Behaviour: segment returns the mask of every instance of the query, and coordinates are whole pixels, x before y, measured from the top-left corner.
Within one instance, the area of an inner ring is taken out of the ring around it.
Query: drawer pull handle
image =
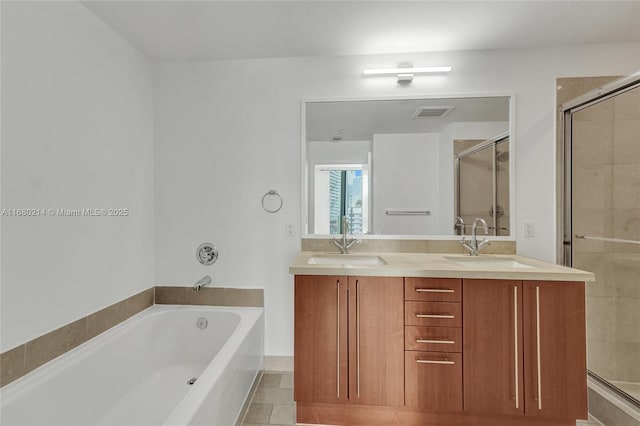
[[[416,343],[423,343],[442,344],[455,344],[455,341],[451,340],[440,340],[422,339],[418,339],[420,338],[416,339]]]
[[[454,361],[448,360],[433,360],[421,359],[417,359],[416,362],[420,364],[437,364],[450,365],[454,365],[455,363]]]
[[[417,319],[418,318],[431,318],[450,319],[454,319],[455,317],[454,315],[448,314],[416,314]]]
[[[451,289],[446,289],[428,288],[416,288],[415,291],[418,292],[437,293],[455,293],[455,290]]]

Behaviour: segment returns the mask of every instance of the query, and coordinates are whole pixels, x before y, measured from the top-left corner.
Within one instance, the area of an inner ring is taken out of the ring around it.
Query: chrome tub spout
[[[196,282],[193,286],[193,290],[197,292],[203,287],[210,285],[212,281],[211,277],[207,275]]]

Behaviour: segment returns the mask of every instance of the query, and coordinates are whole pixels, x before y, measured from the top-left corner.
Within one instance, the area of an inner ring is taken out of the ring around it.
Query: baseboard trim
[[[297,402],[296,407],[296,419],[297,425],[340,425],[363,426],[386,426],[390,425],[401,426],[510,426],[516,425],[521,426],[576,426],[576,420],[543,419],[521,416],[499,416],[464,413],[431,413],[403,407],[372,406],[353,404],[338,404],[304,403]]]
[[[264,370],[266,371],[289,372],[293,372],[293,356],[264,356]]]

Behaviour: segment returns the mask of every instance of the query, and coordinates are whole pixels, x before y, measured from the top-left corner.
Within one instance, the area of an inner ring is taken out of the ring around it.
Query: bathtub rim
[[[163,304],[155,304],[132,316],[111,328],[97,335],[57,357],[43,364],[12,382],[0,388],[0,407],[11,402],[25,393],[38,386],[52,376],[60,373],[60,371],[72,367],[74,363],[93,352],[108,344],[126,332],[137,323],[169,312],[181,311],[200,312],[230,312],[239,314],[240,321],[219,351],[206,365],[200,377],[203,377],[211,365],[223,351],[227,351],[232,341],[239,345],[243,340],[238,338],[240,329],[250,329],[262,318],[264,332],[264,307],[256,307],[215,306],[205,305]],[[177,403],[167,418],[171,418],[176,410],[189,395],[194,395],[194,391],[203,389],[203,381],[198,380]],[[201,403],[203,398],[199,398]]]

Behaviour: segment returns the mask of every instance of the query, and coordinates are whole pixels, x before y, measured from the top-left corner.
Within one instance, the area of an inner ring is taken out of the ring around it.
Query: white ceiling
[[[180,1],[146,0],[135,1],[83,0],[86,6],[152,60],[159,61],[350,55],[414,52],[539,47],[567,44],[640,41],[640,1],[346,1],[210,1]]]
[[[308,103],[306,107],[306,141],[331,141],[334,136],[341,136],[343,141],[356,140],[372,140],[372,134],[421,133],[439,133],[451,122],[509,122],[509,97],[473,98],[383,100],[363,101],[321,102]],[[418,108],[424,106],[436,106],[440,107],[451,106],[456,107],[442,119],[411,118]]]

